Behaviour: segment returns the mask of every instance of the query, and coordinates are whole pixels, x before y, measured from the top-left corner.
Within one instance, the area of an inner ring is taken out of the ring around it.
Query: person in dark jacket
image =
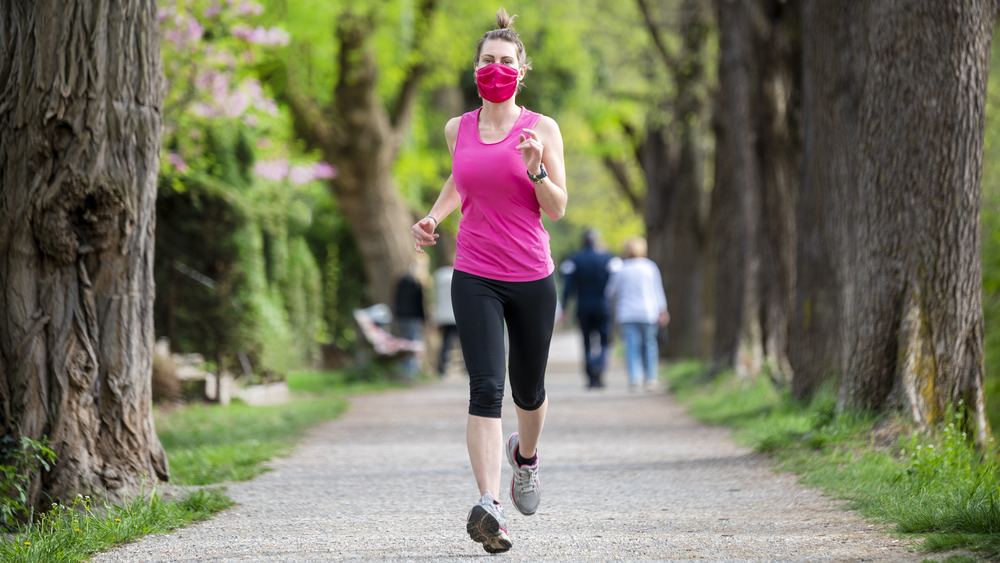
[[[576,316],[583,339],[584,359],[588,388],[603,388],[603,374],[605,369],[607,352],[610,342],[610,312],[608,300],[605,296],[605,289],[611,274],[621,267],[621,260],[599,248],[598,235],[594,229],[587,229],[583,235],[581,250],[562,263],[559,269],[564,279],[563,304],[565,316],[570,308],[571,300],[576,297]]]
[[[419,342],[423,341],[423,334],[426,318],[424,306],[424,299],[423,286],[420,280],[420,264],[413,262],[408,270],[399,280],[396,287],[395,302],[395,316],[400,336],[406,339]],[[419,358],[414,355],[405,359],[402,363],[403,369],[407,376],[415,378],[419,372]]]

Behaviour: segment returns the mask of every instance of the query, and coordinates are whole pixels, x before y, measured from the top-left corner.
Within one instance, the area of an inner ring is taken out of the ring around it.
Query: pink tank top
[[[550,238],[542,223],[540,206],[520,153],[516,148],[522,128],[534,128],[541,116],[522,107],[521,115],[506,138],[496,143],[484,143],[479,136],[478,120],[480,109],[462,115],[454,152],[452,173],[461,201],[462,216],[457,237],[456,270],[491,279],[519,282],[543,279],[554,271],[549,244]]]

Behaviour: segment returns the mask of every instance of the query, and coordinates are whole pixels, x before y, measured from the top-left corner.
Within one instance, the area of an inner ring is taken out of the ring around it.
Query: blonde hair
[[[515,45],[520,67],[524,67],[526,71],[531,69],[530,60],[527,58],[524,46],[520,39],[518,34],[514,29],[513,23],[517,15],[509,15],[503,7],[500,7],[496,15],[496,20],[498,28],[485,33],[478,41],[474,61],[474,65],[478,64],[482,49],[483,44],[489,40],[504,40],[512,43]]]
[[[624,244],[621,258],[626,259],[642,257],[646,257],[647,253],[647,244],[644,238],[640,237],[634,237],[627,240]]]

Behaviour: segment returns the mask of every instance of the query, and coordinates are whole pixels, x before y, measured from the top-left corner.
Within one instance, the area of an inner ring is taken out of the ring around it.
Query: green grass
[[[699,420],[733,428],[736,440],[771,456],[778,460],[780,468],[796,472],[803,483],[849,501],[848,505],[873,521],[887,525],[895,534],[918,539],[922,550],[937,552],[965,549],[986,560],[1000,559],[1000,470],[996,450],[984,455],[974,449],[955,423],[946,424],[929,435],[914,434],[898,419],[853,413],[835,413],[835,390],[825,388],[808,405],[795,402],[764,378],[740,382],[730,373],[710,382],[699,381],[702,365],[686,362],[667,369],[667,377],[676,396]],[[974,559],[949,556],[950,562]]]
[[[287,378],[293,400],[283,405],[255,407],[236,401],[229,405],[192,404],[170,409],[157,409],[155,413],[156,430],[169,459],[172,483],[176,485],[206,485],[250,479],[266,470],[266,461],[289,452],[308,429],[322,422],[339,417],[348,407],[347,394],[379,391],[394,386],[381,376],[348,371],[295,372]],[[90,497],[79,497],[69,506],[57,505],[0,541],[0,561],[23,562],[82,562],[93,554],[149,534],[164,533],[207,518],[233,504],[220,487],[195,490],[179,501],[166,501],[154,492],[129,501],[122,506],[101,505],[95,508]]]
[[[13,536],[0,543],[0,561],[39,563],[82,562],[94,554],[149,534],[164,533],[210,517],[214,513],[232,506],[232,502],[221,488],[196,490],[178,502],[166,502],[154,493],[134,500],[120,507],[105,505],[95,510],[89,497],[77,497],[71,506],[56,505],[31,524],[23,527]]]

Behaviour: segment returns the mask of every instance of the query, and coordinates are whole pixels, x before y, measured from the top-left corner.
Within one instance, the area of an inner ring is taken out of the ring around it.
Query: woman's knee
[[[472,377],[470,381],[470,397],[469,414],[489,418],[501,418],[504,387],[503,379],[501,378],[498,385],[494,377]]]
[[[515,405],[519,408],[526,411],[534,411],[541,407],[544,403],[547,395],[544,386],[544,380],[539,379],[535,385],[523,387],[516,386],[512,381],[512,399]]]

